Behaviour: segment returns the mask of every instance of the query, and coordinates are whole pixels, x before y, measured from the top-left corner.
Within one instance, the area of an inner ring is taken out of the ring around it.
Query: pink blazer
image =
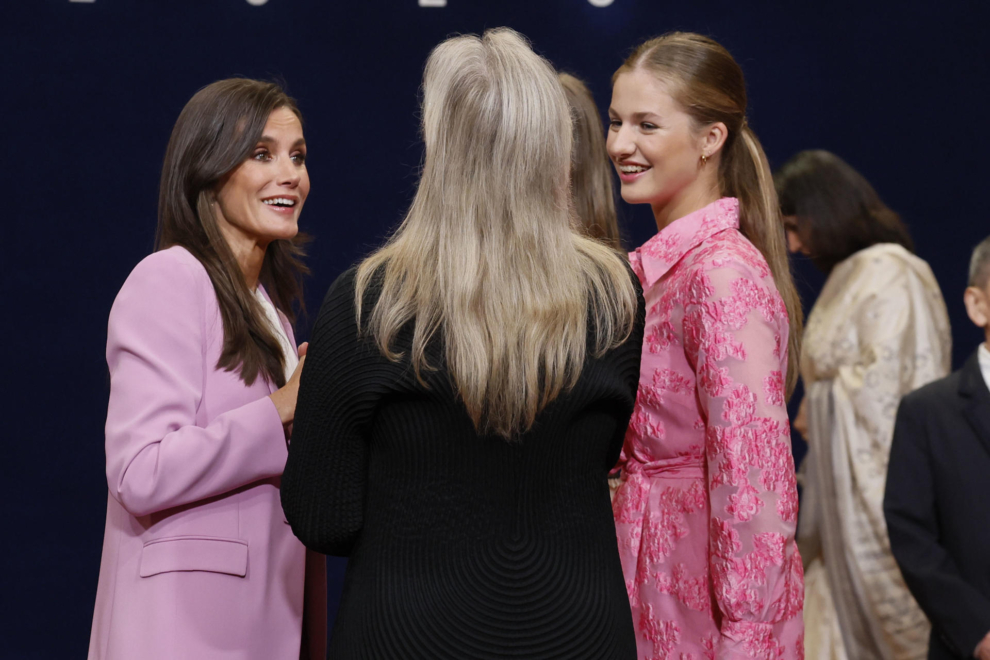
[[[323,556],[310,554],[292,533],[280,506],[279,483],[288,454],[282,424],[269,395],[274,388],[260,376],[250,388],[234,373],[216,369],[223,342],[223,326],[214,290],[204,267],[186,249],[175,247],[149,255],[133,270],[117,296],[109,317],[107,358],[112,383],[106,426],[106,467],[109,492],[104,544],[89,651],[90,660],[173,660],[177,659],[276,660],[324,656],[326,591]],[[302,643],[305,602],[307,639]],[[283,317],[287,335],[294,341],[293,332]]]

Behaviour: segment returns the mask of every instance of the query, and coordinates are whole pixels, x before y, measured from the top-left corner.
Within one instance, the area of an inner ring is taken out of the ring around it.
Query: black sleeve
[[[977,645],[990,630],[990,601],[964,579],[948,552],[939,542],[939,537],[928,432],[925,422],[925,405],[918,397],[909,395],[899,405],[891,448],[884,501],[884,510],[892,551],[910,590],[942,639],[960,656],[971,657]]]
[[[321,553],[347,556],[362,530],[365,496],[368,429],[388,376],[390,363],[382,357],[371,339],[365,335],[359,335],[354,303],[356,270],[352,268],[337,279],[328,291],[315,324],[303,369],[288,459],[281,483],[281,499],[286,518],[296,536],[308,547]]]
[[[615,476],[615,465],[619,458],[630,419],[633,412],[639,384],[645,320],[645,304],[643,291],[637,275],[629,267],[629,272],[636,294],[636,313],[633,326],[629,338],[614,352],[618,370],[629,393],[628,410],[624,412],[624,416],[610,445],[612,449],[607,458],[610,476]]]

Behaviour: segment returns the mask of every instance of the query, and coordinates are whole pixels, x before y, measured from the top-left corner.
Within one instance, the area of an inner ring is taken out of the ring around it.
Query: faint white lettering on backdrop
[[[419,7],[445,7],[447,3],[446,4],[446,0],[418,0]]]
[[[612,4],[614,0],[588,0],[591,5],[598,7],[606,7]]]
[[[267,0],[247,0],[248,3],[254,6],[260,6],[265,4],[269,1]]]

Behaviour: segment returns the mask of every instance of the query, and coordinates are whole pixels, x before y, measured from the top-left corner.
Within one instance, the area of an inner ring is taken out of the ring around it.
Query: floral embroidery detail
[[[785,304],[774,286],[766,260],[738,231],[738,202],[727,198],[674,222],[630,257],[644,284],[648,306],[639,394],[624,446],[632,466],[669,462],[673,465],[703,466],[703,470],[659,470],[645,469],[637,475],[643,485],[626,483],[615,503],[620,555],[638,633],[654,644],[649,659],[714,660],[723,651],[755,658],[797,658],[797,648],[782,648],[777,638],[793,640],[802,630],[803,578],[794,536],[798,504],[784,394],[789,332]],[[671,597],[683,606],[674,612],[693,612],[691,619],[667,610]],[[716,606],[725,636],[712,634]],[[704,627],[694,623],[703,616],[713,617]]]
[[[664,403],[664,393],[668,392],[678,394],[692,391],[692,382],[687,378],[678,374],[670,369],[655,369],[652,382],[648,385],[641,385],[640,392],[644,402],[658,411]]]
[[[802,558],[796,546],[789,558],[789,563],[785,593],[783,598],[784,604],[781,619],[788,619],[801,615],[805,596],[804,590]]]
[[[684,503],[685,513],[692,513],[701,510],[707,510],[708,494],[704,487],[700,481],[695,481],[688,489],[685,496]]]
[[[712,614],[712,604],[709,596],[710,590],[707,575],[700,575],[692,578],[685,563],[679,563],[674,568],[672,575],[661,572],[654,573],[654,579],[656,587],[660,593],[674,596],[688,607],[694,610],[708,614]]]
[[[767,322],[773,322],[782,312],[786,317],[786,308],[781,297],[766,287],[758,284],[750,279],[740,277],[732,282],[733,298],[749,309],[755,309],[760,311]]]
[[[701,502],[697,490],[682,490],[678,488],[669,487],[664,489],[659,499],[659,511],[647,511],[640,556],[652,564],[662,563],[670,555],[677,540],[685,537],[688,533],[685,517],[704,507],[705,501],[704,493],[700,492]]]
[[[727,398],[723,405],[723,418],[728,422],[738,425],[743,425],[748,423],[754,417],[756,410],[757,397],[749,388],[744,385],[740,385],[733,390]]]
[[[759,564],[762,568],[771,563],[778,566],[782,566],[784,559],[784,552],[785,538],[779,533],[768,532],[759,534],[754,537],[754,553],[759,559]]]
[[[785,404],[784,397],[784,378],[781,371],[774,371],[764,379],[764,391],[766,398],[767,404],[773,406],[782,406]]]
[[[783,493],[779,494],[779,498],[776,506],[778,514],[783,521],[790,523],[796,523],[797,519],[799,502],[796,487],[783,489]]]
[[[770,625],[745,622],[730,621],[723,624],[727,634],[734,638],[742,640],[744,649],[750,657],[765,660],[774,660],[784,657],[784,649],[773,635],[773,630]]]
[[[681,630],[675,621],[657,620],[652,604],[648,604],[643,607],[640,619],[640,628],[645,638],[653,643],[654,657],[664,660],[670,657],[681,638]]]
[[[740,550],[742,546],[739,533],[728,520],[715,518],[712,522],[712,543],[715,555],[722,557],[729,557],[734,555]]]
[[[664,235],[662,232],[643,245],[640,249],[640,253],[656,260],[669,264],[675,261],[679,255],[679,245],[680,237],[676,234],[672,234]]]
[[[693,302],[700,304],[710,299],[715,293],[713,285],[709,277],[704,271],[699,269],[691,272],[687,285],[685,297],[685,303],[690,304]]]
[[[639,591],[634,580],[626,580],[625,584],[630,602],[630,606],[633,608],[639,607],[640,603],[639,598]]]
[[[747,522],[757,515],[764,505],[756,489],[751,486],[746,484],[729,498],[729,504],[726,508],[727,512],[740,522]]]
[[[629,431],[635,434],[639,438],[643,440],[650,439],[662,440],[666,437],[662,422],[654,419],[646,409],[641,406],[641,400],[637,398],[637,402],[630,423]]]
[[[727,368],[719,367],[711,360],[706,360],[700,370],[699,386],[710,396],[715,397],[721,396],[727,388],[731,385],[732,381],[729,377]]]
[[[650,489],[649,480],[638,474],[632,474],[627,477],[618,490],[612,503],[615,520],[622,523],[630,523],[642,517],[648,500]]]
[[[715,634],[709,634],[702,638],[702,645],[704,649],[706,660],[715,660],[716,648],[718,640],[718,636]]]
[[[676,337],[672,325],[668,322],[662,322],[653,326],[645,336],[644,343],[648,351],[655,354],[661,354],[672,344],[676,342]]]

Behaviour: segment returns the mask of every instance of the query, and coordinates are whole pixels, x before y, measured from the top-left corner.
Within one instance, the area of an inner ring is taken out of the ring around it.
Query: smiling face
[[[310,188],[310,183],[305,163],[306,149],[301,122],[294,112],[287,108],[279,108],[272,112],[264,128],[262,135],[250,156],[222,180],[217,191],[215,208],[219,227],[235,254],[242,254],[253,249],[265,249],[272,240],[293,238],[298,233],[298,219]]]
[[[668,91],[667,86],[653,74],[642,69],[634,69],[619,75],[615,81],[609,114],[610,120],[607,142],[608,153],[619,174],[622,199],[631,204],[647,203],[652,205],[659,227],[718,199],[717,170],[717,153],[725,138],[725,127],[720,122],[709,127],[699,128]],[[708,158],[707,164],[702,163],[702,154]]]

